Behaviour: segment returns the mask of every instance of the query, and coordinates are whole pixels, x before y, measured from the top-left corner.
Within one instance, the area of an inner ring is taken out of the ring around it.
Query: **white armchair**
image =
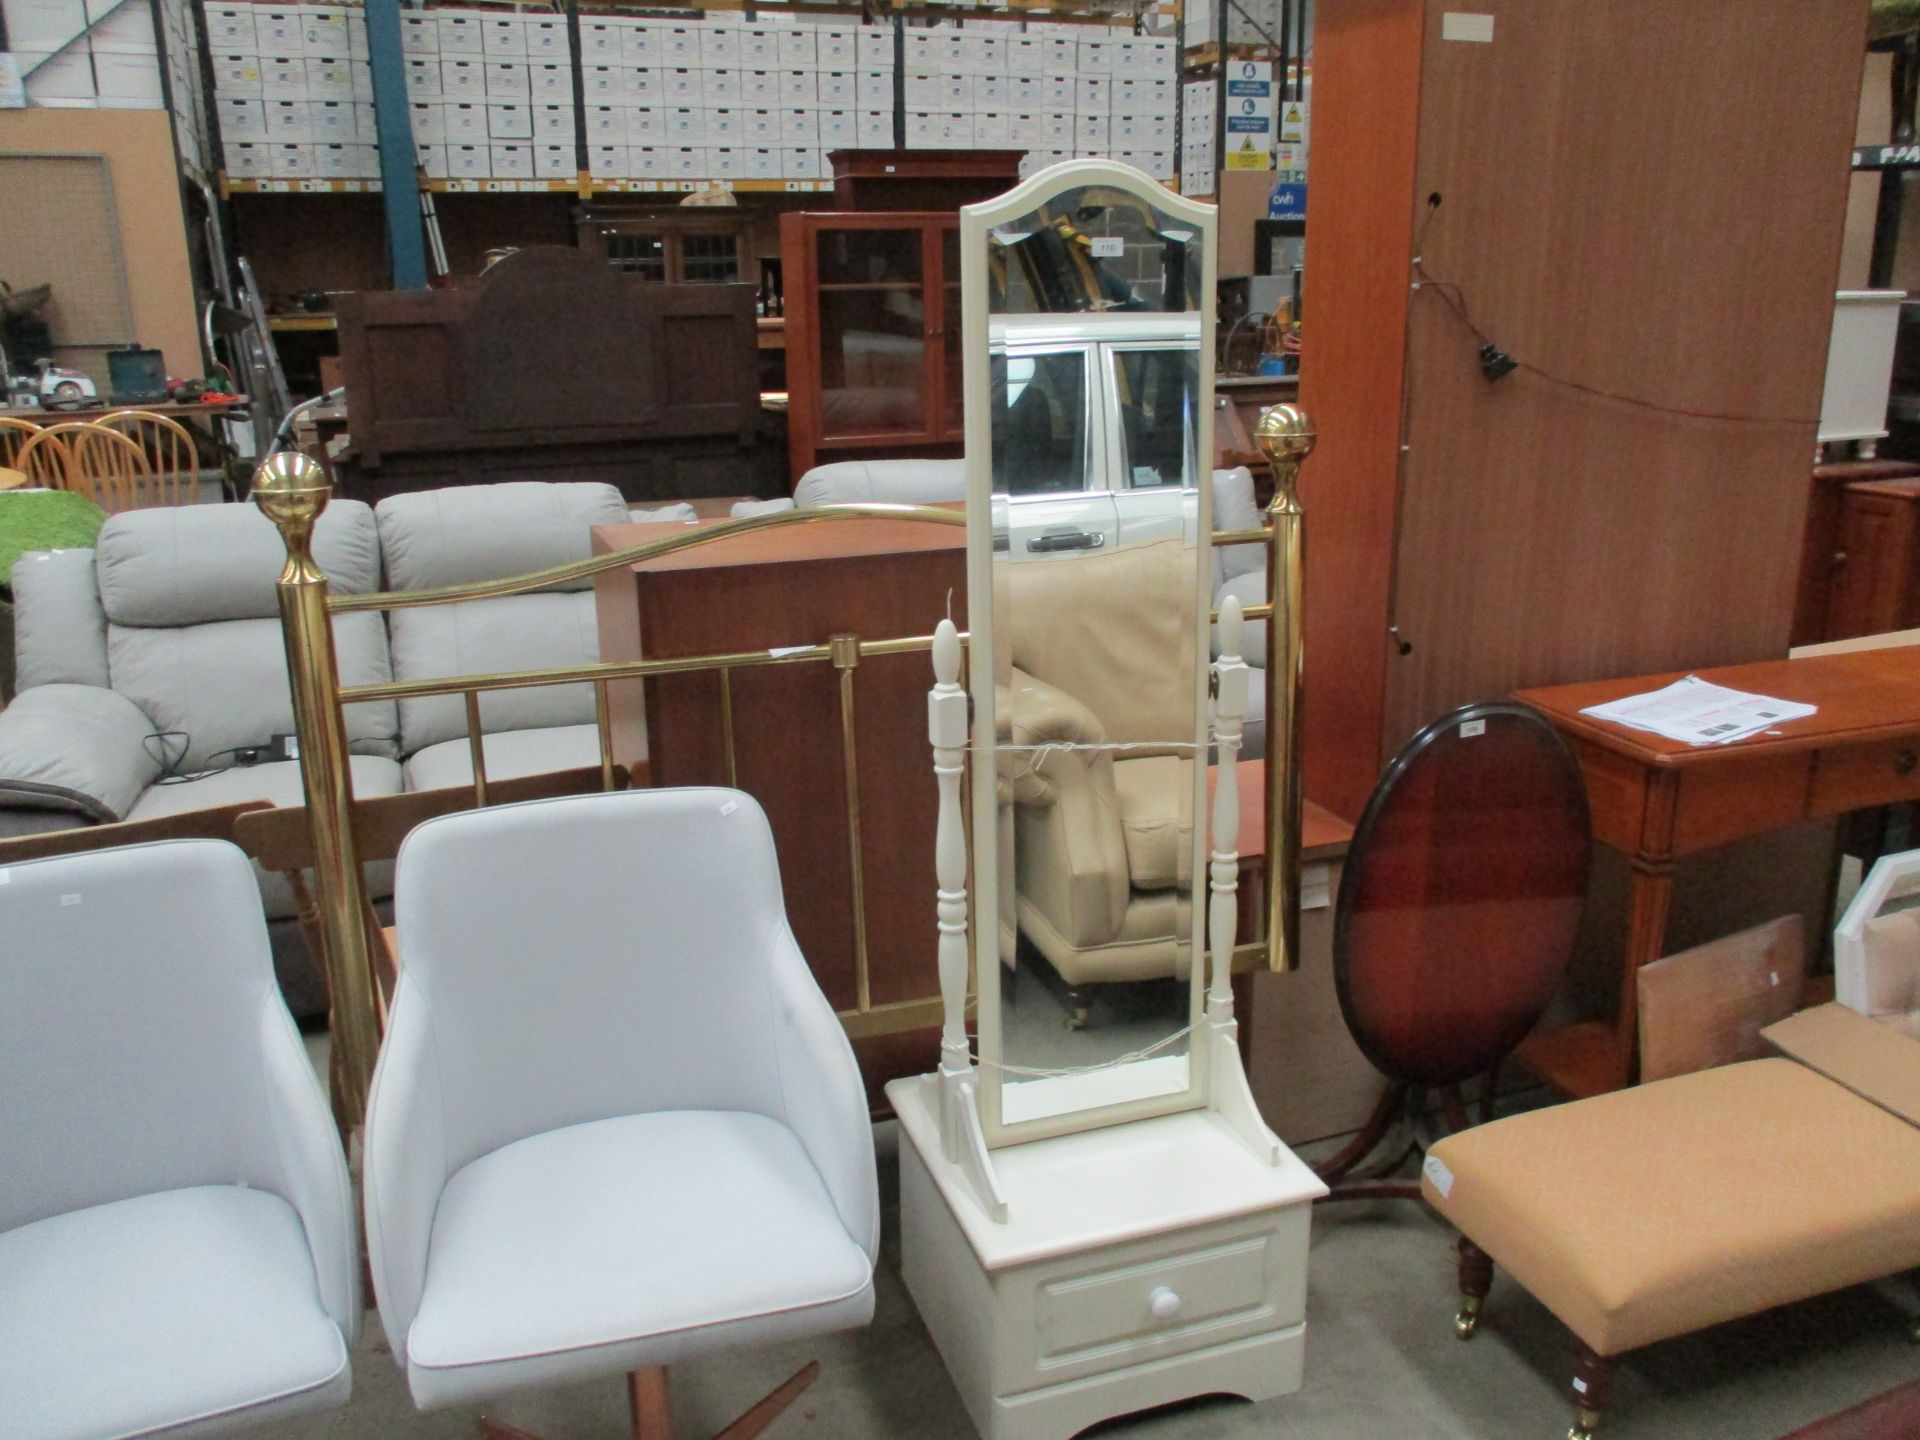
[[[664,1434],[664,1367],[705,1353],[856,1327],[870,1320],[880,1218],[867,1107],[851,1047],[788,930],[771,831],[757,803],[734,790],[696,789],[611,793],[498,807],[431,820],[408,837],[397,863],[400,981],[370,1100],[365,1180],[370,1255],[385,1332],[423,1410],[586,1377],[631,1373],[636,1436]],[[787,1400],[810,1378],[811,1366],[782,1389]]]
[[[0,1430],[11,1440],[97,1440],[208,1435],[344,1403],[350,1392],[349,1350],[361,1326],[358,1245],[347,1168],[325,1099],[275,983],[252,865],[224,841],[175,841],[31,862],[0,873],[0,1180]]]

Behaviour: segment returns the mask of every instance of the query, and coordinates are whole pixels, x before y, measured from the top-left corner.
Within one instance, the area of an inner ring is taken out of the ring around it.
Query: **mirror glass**
[[[1073,187],[985,229],[993,571],[996,864],[1000,929],[998,1094],[1000,1127],[1057,1121],[1070,1113],[1189,1093],[1189,1031],[1199,1012],[1195,883],[1205,884],[1194,827],[1196,755],[1204,755],[1200,638],[1199,431],[1202,414],[1201,235],[1154,202],[1164,191],[1144,180]]]

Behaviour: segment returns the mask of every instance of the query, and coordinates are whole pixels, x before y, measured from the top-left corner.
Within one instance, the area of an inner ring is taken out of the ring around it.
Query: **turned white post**
[[[1230,596],[1221,605],[1218,626],[1219,657],[1216,663],[1215,728],[1217,767],[1213,806],[1209,925],[1208,929],[1212,962],[1207,1004],[1208,1019],[1218,1022],[1232,1019],[1231,969],[1236,938],[1238,870],[1237,842],[1240,824],[1237,762],[1243,739],[1242,725],[1248,692],[1249,669],[1242,657],[1245,624],[1240,599]]]
[[[959,679],[961,649],[958,634],[952,620],[941,620],[934,633],[932,655],[936,683],[928,697],[929,735],[939,793],[936,850],[939,979],[943,1006],[941,1069],[946,1075],[971,1074],[971,1055],[964,1026],[968,973],[968,898],[966,886],[967,849],[961,811],[960,786],[968,737],[968,701]]]

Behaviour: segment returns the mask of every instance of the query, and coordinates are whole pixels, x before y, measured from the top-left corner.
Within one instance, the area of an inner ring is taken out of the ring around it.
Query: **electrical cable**
[[[234,761],[224,765],[214,763],[226,757],[258,752],[268,747],[255,745],[235,746],[215,752],[207,757],[208,765],[191,772],[184,772],[180,768],[191,746],[191,735],[182,731],[156,731],[142,738],[143,749],[159,768],[159,774],[152,783],[157,786],[188,783],[212,777],[251,762]],[[180,741],[178,752],[169,755],[165,747],[168,740]],[[157,749],[154,742],[161,742]]]

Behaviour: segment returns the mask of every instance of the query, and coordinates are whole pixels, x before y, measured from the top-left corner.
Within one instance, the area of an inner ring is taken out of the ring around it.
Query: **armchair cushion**
[[[702,1353],[864,1324],[873,1309],[872,1262],[844,1227],[821,1177],[791,1130],[767,1116],[736,1111],[673,1111],[605,1119],[535,1135],[483,1156],[454,1175],[442,1193],[432,1226],[428,1284],[405,1345],[413,1392],[422,1409],[455,1404],[508,1390],[681,1361]]]
[[[835,504],[882,502],[921,504],[935,504],[963,500],[965,493],[965,460],[907,459],[878,461],[841,461],[813,467],[795,485],[794,504],[802,509]]]
[[[95,551],[86,549],[27,552],[16,561],[12,572],[15,642],[15,688],[19,691],[46,684],[63,683],[107,687],[109,683],[105,618],[96,581]]]
[[[1117,760],[1112,767],[1132,888],[1139,890],[1154,890],[1191,885],[1192,808],[1192,763],[1177,756],[1139,756]]]
[[[1265,526],[1265,514],[1256,501],[1252,473],[1245,467],[1213,471],[1213,526],[1216,531],[1254,530]],[[1245,574],[1265,574],[1268,553],[1259,545],[1219,546],[1214,552],[1216,563],[1216,585]]]
[[[0,1234],[0,1404],[8,1435],[48,1440],[143,1435],[189,1424],[248,1423],[344,1403],[352,1387],[346,1344],[315,1290],[315,1265],[300,1218],[288,1201],[268,1191],[230,1184],[166,1190],[53,1216]]]
[[[587,558],[590,552],[590,533],[593,526],[629,522],[633,514],[614,486],[596,483],[509,482],[404,493],[383,499],[374,512],[391,589],[411,591],[498,579]],[[559,587],[572,591],[592,591],[591,577]]]
[[[154,726],[135,703],[112,690],[77,684],[41,684],[20,694],[0,715],[0,805],[75,811],[97,821],[118,821],[126,817],[159,768],[143,746]]]

